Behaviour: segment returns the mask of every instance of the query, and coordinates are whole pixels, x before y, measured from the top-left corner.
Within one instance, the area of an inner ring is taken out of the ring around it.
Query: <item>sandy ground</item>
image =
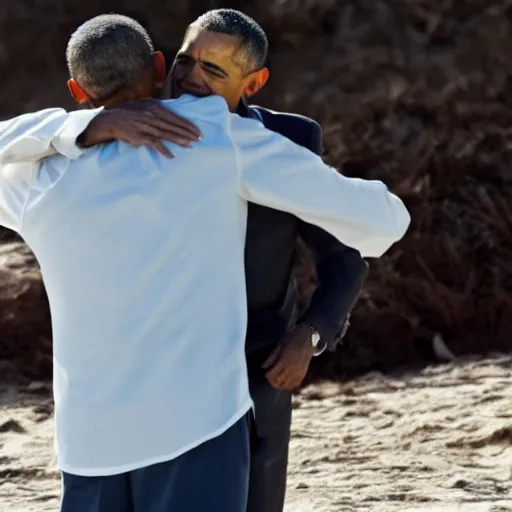
[[[329,383],[309,387],[296,397],[286,512],[401,511],[436,511],[493,512],[512,511],[512,357],[504,356],[484,361],[470,361],[430,368],[420,373],[389,377],[375,374],[341,385]],[[46,384],[33,383],[28,389],[4,388],[0,394],[0,512],[58,511],[60,485],[59,476],[53,465],[52,446],[53,423],[51,402]]]

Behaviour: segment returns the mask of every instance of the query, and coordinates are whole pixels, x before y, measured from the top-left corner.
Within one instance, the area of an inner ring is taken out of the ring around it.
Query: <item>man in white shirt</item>
[[[118,142],[83,151],[73,142],[100,109],[72,113],[50,110],[1,125],[2,138],[11,142],[1,152],[0,185],[0,224],[20,232],[39,260],[50,303],[54,341],[54,388],[58,465],[63,473],[63,512],[244,511],[247,497],[248,457],[247,413],[251,409],[244,350],[246,311],[244,252],[247,200],[284,211],[319,226],[366,257],[378,257],[403,236],[411,220],[403,203],[381,183],[345,178],[323,164],[318,156],[265,129],[258,121],[231,115],[224,100],[216,96],[200,99],[187,95],[163,103],[178,115],[190,118],[204,136],[194,151],[172,146],[175,159],[169,159],[149,148],[134,148]],[[108,15],[95,18],[81,26],[69,41],[67,56],[71,75],[70,90],[77,100],[107,107],[152,96],[165,77],[164,57],[156,51],[141,25],[124,16]],[[28,155],[48,155],[61,152],[35,165],[23,159]],[[26,130],[23,138],[17,137],[20,127]]]

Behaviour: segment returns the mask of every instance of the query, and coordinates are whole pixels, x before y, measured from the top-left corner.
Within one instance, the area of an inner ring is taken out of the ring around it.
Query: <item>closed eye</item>
[[[228,74],[221,68],[215,65],[208,62],[207,62],[202,61],[201,64],[202,68],[207,72],[217,77],[222,78],[227,78]]]
[[[215,69],[210,68],[206,66],[202,66],[203,70],[209,74],[217,78],[221,79],[226,78],[226,75],[225,75],[217,70]]]

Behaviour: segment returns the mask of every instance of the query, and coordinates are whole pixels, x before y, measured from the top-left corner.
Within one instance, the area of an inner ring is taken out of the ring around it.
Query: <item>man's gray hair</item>
[[[252,68],[251,71],[258,70],[267,66],[268,53],[269,45],[267,35],[260,25],[251,17],[237,10],[223,8],[208,11],[197,19],[193,24],[193,26],[212,32],[233,36],[239,39],[242,49]]]
[[[93,99],[100,101],[108,99],[119,91],[136,87],[142,78],[144,72],[154,63],[154,47],[150,37],[145,29],[137,22],[129,17],[115,14],[107,14],[95,17],[86,22],[77,29],[71,37],[66,50],[67,63],[70,75]]]

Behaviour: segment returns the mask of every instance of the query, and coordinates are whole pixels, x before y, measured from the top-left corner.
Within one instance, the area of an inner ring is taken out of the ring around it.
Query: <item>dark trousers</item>
[[[248,505],[247,512],[282,512],[284,507],[291,421],[291,393],[274,389],[260,372],[250,372],[249,380],[251,395],[255,405],[255,416],[251,420],[250,438],[251,456]]]
[[[242,512],[246,511],[249,473],[249,419],[245,415],[242,419],[220,436],[204,443],[173,460],[121,474],[101,477],[85,477],[63,473],[63,494],[61,512],[203,512],[207,511]]]

